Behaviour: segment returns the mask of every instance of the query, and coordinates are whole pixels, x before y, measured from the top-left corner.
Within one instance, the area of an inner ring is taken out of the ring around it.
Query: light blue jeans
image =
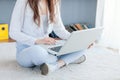
[[[59,56],[55,56],[49,53],[43,48],[39,45],[37,45],[29,46],[17,43],[17,53],[16,57],[17,61],[21,66],[25,67],[29,67],[38,66],[44,63],[54,63],[58,61],[59,60],[63,60],[66,64],[67,65],[73,62],[78,59],[82,56],[84,55],[85,51],[86,50],[84,50],[77,52],[72,53]]]

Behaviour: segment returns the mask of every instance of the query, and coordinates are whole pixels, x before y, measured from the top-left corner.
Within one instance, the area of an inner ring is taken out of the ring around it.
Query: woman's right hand
[[[48,37],[47,37],[43,39],[37,39],[35,43],[36,44],[44,44],[49,45],[57,43],[56,42],[56,40],[52,38]]]

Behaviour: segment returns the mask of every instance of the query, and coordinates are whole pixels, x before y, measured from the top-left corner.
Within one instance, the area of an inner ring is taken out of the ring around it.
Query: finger
[[[90,47],[89,45],[88,50]]]
[[[51,42],[45,42],[46,45],[51,45]]]
[[[50,41],[51,44],[55,44],[55,41]]]
[[[55,41],[55,39],[54,38],[50,38],[50,39]]]
[[[93,43],[89,45],[88,49],[92,47],[94,44]]]
[[[51,44],[55,44],[56,42],[56,40],[52,38],[46,38],[44,39],[45,43],[46,44],[50,45]]]
[[[52,40],[52,43],[55,44],[56,42],[56,40]]]
[[[45,42],[49,45],[51,45],[55,43],[51,41],[47,41],[49,42]]]
[[[50,41],[53,45],[54,44],[56,43],[56,40],[51,38]]]

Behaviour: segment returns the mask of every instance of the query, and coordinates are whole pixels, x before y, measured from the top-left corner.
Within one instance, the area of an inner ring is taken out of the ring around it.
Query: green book
[[[82,27],[84,29],[88,29],[87,25],[83,24]]]

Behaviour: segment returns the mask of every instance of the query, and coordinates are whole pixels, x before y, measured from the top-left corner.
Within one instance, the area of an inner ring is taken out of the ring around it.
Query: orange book
[[[83,28],[81,24],[75,24],[76,28],[80,29],[78,30],[83,30]]]

